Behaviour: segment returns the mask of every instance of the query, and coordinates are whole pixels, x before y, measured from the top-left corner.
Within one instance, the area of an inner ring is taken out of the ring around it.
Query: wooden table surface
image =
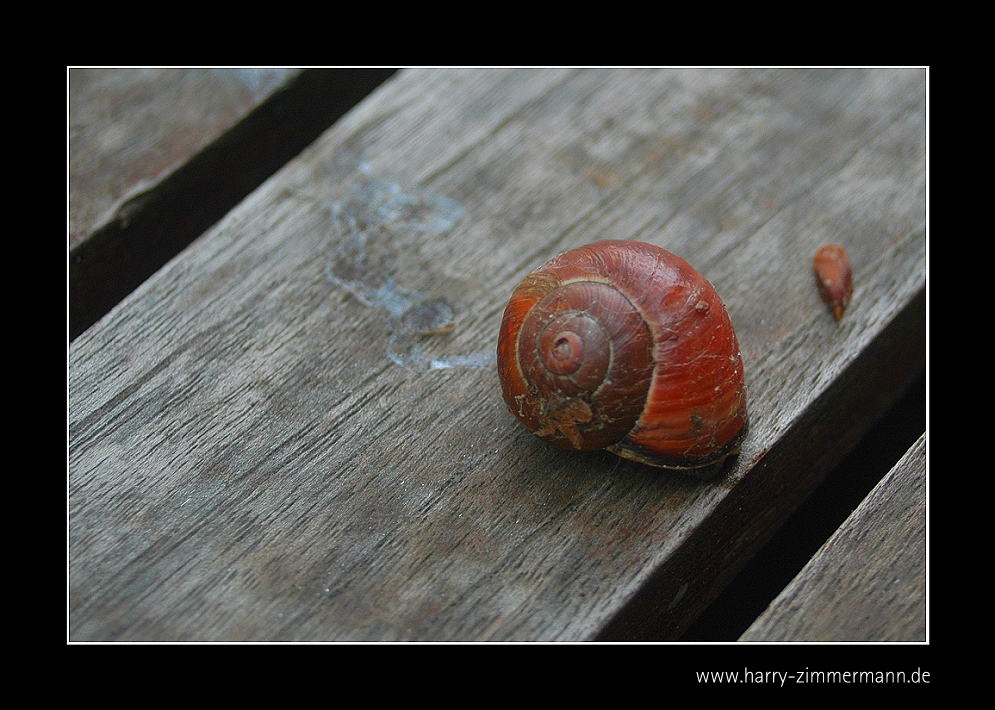
[[[925,438],[924,434],[801,571],[741,637],[740,641],[899,641],[926,640],[926,593]]]
[[[69,345],[69,640],[74,641],[553,641],[677,639],[875,421],[926,368],[926,72],[922,69],[421,69],[399,71]],[[527,433],[504,407],[493,359],[500,317],[510,292],[526,274],[561,251],[603,238],[650,241],[685,258],[713,283],[729,309],[743,351],[752,428],[739,457],[718,479],[702,481],[628,462],[606,452],[574,453],[552,449]],[[843,319],[836,323],[817,292],[810,262],[817,246],[842,243],[853,261],[856,293]],[[913,604],[877,606],[875,614],[903,614],[909,640],[922,640],[923,595]],[[924,543],[901,563],[912,585],[925,586]],[[894,523],[925,537],[925,474],[912,517]],[[852,606],[840,602],[816,606],[838,615]],[[866,580],[847,576],[853,599]]]

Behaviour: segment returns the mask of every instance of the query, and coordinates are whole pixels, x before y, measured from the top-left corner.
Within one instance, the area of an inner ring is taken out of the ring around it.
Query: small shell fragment
[[[850,302],[853,290],[852,268],[846,252],[840,245],[826,245],[821,247],[816,251],[814,259],[814,267],[817,278],[818,286],[822,299],[828,304],[836,320],[840,320]]]

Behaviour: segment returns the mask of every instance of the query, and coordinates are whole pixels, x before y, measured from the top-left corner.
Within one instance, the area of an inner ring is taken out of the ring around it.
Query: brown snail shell
[[[581,450],[606,448],[625,458],[660,467],[710,476],[725,458],[737,452],[748,429],[743,365],[738,342],[726,309],[711,284],[682,259],[658,247],[635,241],[610,240],[593,243],[561,254],[530,274],[514,292],[504,314],[497,350],[499,375],[508,409],[536,436],[557,447]]]
[[[850,302],[853,292],[853,278],[852,267],[848,256],[844,248],[838,245],[826,245],[821,247],[816,251],[813,262],[821,297],[831,309],[836,320],[840,320]]]

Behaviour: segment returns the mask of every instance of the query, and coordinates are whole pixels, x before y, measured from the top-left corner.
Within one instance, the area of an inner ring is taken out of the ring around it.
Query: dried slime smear
[[[420,373],[434,370],[457,368],[488,369],[495,367],[495,355],[489,351],[452,356],[433,356],[425,352],[424,342],[427,338],[452,332],[456,325],[455,309],[447,300],[396,284],[392,276],[399,240],[403,240],[405,232],[423,234],[441,234],[452,228],[463,214],[463,207],[459,202],[419,188],[411,188],[370,174],[364,162],[355,161],[351,184],[345,195],[331,201],[329,207],[331,213],[336,253],[326,266],[326,274],[331,282],[345,289],[362,303],[383,312],[391,322],[391,332],[386,351],[389,358],[397,364]]]

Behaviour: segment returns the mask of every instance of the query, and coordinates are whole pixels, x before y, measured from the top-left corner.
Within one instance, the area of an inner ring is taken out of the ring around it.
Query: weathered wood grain
[[[889,474],[875,488],[833,536],[742,636],[739,640],[753,642],[792,641],[884,641],[896,642],[926,641],[926,438],[924,434]]]
[[[365,69],[199,68],[69,68],[68,73],[69,123],[69,215],[70,340],[79,334],[227,212],[248,193],[327,129],[334,121],[391,74],[391,70]]]
[[[77,640],[546,640],[675,638],[925,365],[925,76],[922,70],[825,71],[709,70],[417,70],[393,78],[69,347],[70,638]],[[524,432],[503,406],[493,363],[497,329],[508,294],[524,275],[558,252],[599,238],[637,238],[668,248],[694,264],[723,295],[739,334],[747,374],[752,431],[736,464],[717,480],[702,483],[602,454],[555,451]],[[816,247],[830,241],[845,245],[855,266],[857,292],[839,324],[819,299],[810,262]]]
[[[85,68],[68,69],[69,129],[69,240],[70,250],[116,216],[116,212],[127,200],[154,187],[200,151],[209,146],[300,72],[295,69],[253,69]]]

